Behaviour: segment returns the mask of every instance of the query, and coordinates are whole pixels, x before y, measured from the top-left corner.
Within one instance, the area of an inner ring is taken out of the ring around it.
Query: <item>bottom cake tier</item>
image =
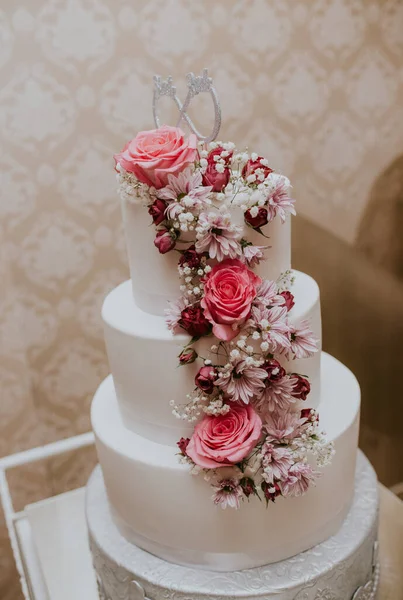
[[[284,561],[253,569],[220,573],[176,565],[156,557],[128,542],[119,532],[111,517],[101,470],[97,467],[90,478],[87,489],[86,510],[90,544],[101,600],[211,600],[238,599],[313,600],[375,600],[380,568],[377,562],[377,533],[378,499],[376,475],[365,456],[359,452],[356,470],[354,498],[349,513],[337,534],[309,550]]]
[[[321,401],[319,407],[321,428],[326,431],[328,440],[334,442],[335,452],[331,464],[322,469],[322,474],[306,493],[297,497],[279,498],[268,506],[256,498],[242,504],[239,510],[229,509],[223,510],[211,501],[212,489],[202,476],[190,476],[188,465],[179,464],[176,447],[157,443],[129,431],[122,423],[111,376],[106,379],[96,393],[92,407],[92,424],[113,520],[124,537],[133,544],[163,559],[174,563],[217,571],[235,571],[253,568],[286,559],[319,544],[336,533],[347,515],[353,497],[356,453],[357,453],[360,396],[359,387],[354,375],[336,359],[323,352],[321,363]]]

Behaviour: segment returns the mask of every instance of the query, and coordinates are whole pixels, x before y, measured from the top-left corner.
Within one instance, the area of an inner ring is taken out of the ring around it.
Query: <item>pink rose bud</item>
[[[294,297],[292,293],[288,291],[284,291],[280,294],[284,299],[285,300],[284,304],[287,309],[287,311],[290,311],[293,307],[295,304]]]
[[[165,220],[165,212],[167,205],[162,199],[157,199],[149,206],[148,211],[151,216],[153,220],[153,223],[157,226]]]
[[[267,373],[268,377],[266,378],[271,382],[279,381],[284,377],[286,373],[284,369],[279,362],[275,359],[270,359],[263,364],[262,367]]]
[[[267,166],[260,164],[263,157],[259,156],[255,161],[249,159],[243,168],[242,175],[246,180],[249,175],[255,174],[256,170],[260,169],[265,179],[273,170]],[[256,176],[256,182],[259,183],[260,179]]]
[[[211,332],[211,325],[204,315],[204,312],[199,304],[196,304],[184,309],[181,313],[181,317],[178,322],[178,323],[187,333],[193,337],[200,337]]]
[[[180,354],[179,357],[179,361],[180,365],[184,365],[193,363],[198,357],[198,355],[196,351],[192,348],[184,348]]]
[[[184,438],[182,437],[177,443],[177,445],[182,455],[186,456],[186,450],[190,440],[189,438]]]
[[[212,191],[217,192],[221,192],[228,183],[230,178],[230,171],[229,164],[232,156],[232,152],[226,157],[224,159],[224,163],[222,172],[217,170],[217,161],[213,158],[217,156],[221,157],[221,154],[224,150],[224,148],[219,146],[210,152],[207,158],[207,167],[205,172],[203,175],[203,186],[212,186]]]
[[[256,488],[254,482],[251,478],[247,477],[245,477],[241,479],[240,484],[244,493],[247,498],[251,495],[255,494],[256,492]]]
[[[217,378],[217,372],[215,368],[211,366],[204,366],[200,368],[200,369],[195,378],[195,382],[196,386],[204,392],[208,394],[212,393],[214,389],[214,383]]]
[[[271,484],[264,481],[261,485],[261,487],[267,502],[271,501],[275,503],[275,498],[280,495],[281,495],[281,490],[279,484],[275,482]]]
[[[183,251],[180,257],[179,261],[179,265],[183,267],[186,263],[189,268],[194,269],[199,267],[203,256],[208,255],[208,253],[198,254],[195,249],[195,245],[193,243],[187,250]]]
[[[176,244],[174,236],[165,228],[164,229],[158,230],[154,242],[154,244],[158,249],[161,254],[165,254],[174,248]]]
[[[319,422],[319,415],[315,410],[308,408],[301,410],[301,419],[306,419],[309,421],[316,422],[314,421]]]
[[[244,214],[244,218],[246,222],[253,228],[260,228],[268,223],[268,213],[265,207],[259,207],[258,212],[256,216],[252,216],[251,209],[248,209]]]
[[[295,385],[291,393],[294,398],[297,398],[302,400],[306,400],[307,396],[310,392],[311,387],[309,381],[305,378],[297,374],[292,374],[292,380]]]

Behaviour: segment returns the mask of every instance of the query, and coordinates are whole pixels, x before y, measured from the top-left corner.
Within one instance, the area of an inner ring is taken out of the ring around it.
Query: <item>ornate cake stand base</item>
[[[230,599],[263,600],[375,600],[379,576],[379,568],[377,560],[377,532],[378,498],[376,475],[365,456],[360,452],[358,457],[354,500],[348,516],[338,533],[323,543],[307,551],[284,561],[254,569],[225,573],[214,572],[185,567],[164,561],[127,542],[120,534],[112,521],[100,468],[96,468],[88,482],[86,507],[90,545],[98,581],[100,600],[226,600]]]

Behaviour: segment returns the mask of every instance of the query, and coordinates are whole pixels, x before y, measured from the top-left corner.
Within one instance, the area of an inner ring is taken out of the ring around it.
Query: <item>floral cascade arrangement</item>
[[[330,462],[334,449],[320,431],[318,413],[309,407],[301,409],[301,401],[309,403],[310,382],[303,374],[285,371],[284,361],[309,357],[319,350],[307,320],[295,325],[290,322],[289,313],[294,305],[294,297],[290,289],[293,280],[291,271],[282,274],[276,282],[263,279],[253,271],[265,257],[269,241],[262,228],[276,218],[284,222],[289,214],[295,214],[294,201],[287,195],[291,184],[286,177],[273,171],[266,159],[255,153],[238,152],[232,142],[200,142],[192,132],[187,137],[179,127],[163,126],[157,129],[141,132],[115,157],[119,194],[124,200],[145,205],[156,229],[154,244],[160,254],[177,251],[180,296],[166,310],[166,322],[173,335],[184,331],[191,337],[177,359],[184,368],[198,360],[201,364],[184,405],[171,404],[175,416],[194,424],[193,436],[178,441],[180,461],[190,464],[192,475],[202,472],[213,489],[213,502],[222,507],[239,508],[241,501],[256,496],[268,504],[279,496],[298,496],[304,493],[320,474],[317,468]],[[262,245],[254,245],[243,233],[248,230],[261,233]]]

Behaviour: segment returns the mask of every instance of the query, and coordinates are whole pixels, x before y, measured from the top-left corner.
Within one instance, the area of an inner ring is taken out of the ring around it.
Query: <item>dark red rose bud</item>
[[[316,411],[309,408],[307,408],[301,410],[301,417],[302,419],[306,419],[309,421],[316,422],[314,421],[319,422],[319,415]]]
[[[275,481],[272,485],[264,481],[261,485],[262,490],[267,501],[268,502],[270,501],[275,502],[275,498],[280,495],[281,495],[281,490],[279,485]]]
[[[288,291],[284,291],[279,294],[284,298],[284,304],[287,309],[287,312],[291,310],[295,304],[294,297],[292,293]]]
[[[224,150],[224,148],[220,146],[210,152],[207,158],[207,167],[205,173],[204,172],[202,182],[204,186],[211,186],[213,192],[221,192],[228,183],[230,178],[230,170],[229,165],[232,155],[231,151],[228,156],[224,158],[225,163],[223,172],[219,172],[216,167],[218,163],[213,158],[218,155],[221,159],[221,154]]]
[[[254,482],[251,478],[245,477],[240,480],[240,484],[244,493],[247,498],[251,495],[255,494],[256,492],[256,488]]]
[[[305,378],[300,375],[296,374],[292,374],[291,378],[294,384],[295,383],[294,387],[291,394],[294,398],[297,398],[302,400],[306,400],[307,396],[310,392],[311,387],[309,381]]]
[[[175,236],[170,233],[165,227],[164,229],[158,230],[154,242],[154,244],[158,249],[161,254],[165,254],[174,248],[176,244],[175,240]]]
[[[180,365],[185,365],[193,363],[197,359],[198,355],[196,351],[194,349],[190,348],[184,348],[180,354],[179,357],[179,361]]]
[[[268,223],[268,213],[265,207],[259,207],[258,212],[256,216],[252,216],[250,208],[244,214],[245,222],[253,228],[260,228]]]
[[[152,218],[155,225],[159,225],[163,221],[165,220],[165,212],[167,205],[163,200],[157,198],[153,203],[149,206],[148,211]]]
[[[201,262],[202,257],[206,255],[206,253],[201,254],[197,253],[195,249],[195,245],[192,245],[186,250],[181,254],[179,261],[179,265],[182,266],[186,263],[190,269],[194,269],[199,267]]]
[[[184,438],[182,437],[177,443],[177,445],[182,455],[186,456],[186,450],[190,440],[189,438]]]
[[[203,311],[199,304],[196,304],[191,306],[184,309],[181,313],[181,317],[178,322],[179,325],[193,337],[199,337],[208,334],[211,330],[211,325],[209,321],[205,318]]]
[[[274,359],[270,359],[263,364],[262,367],[267,373],[267,379],[271,382],[280,381],[286,374],[285,370],[278,361]]]
[[[195,382],[196,386],[204,392],[208,394],[212,393],[214,389],[214,383],[217,378],[217,373],[216,369],[212,366],[204,366],[200,368],[200,369],[195,378]]]
[[[261,169],[265,178],[274,170],[266,166],[262,165],[260,161],[264,158],[259,156],[255,161],[249,159],[243,168],[242,175],[246,180],[249,175],[255,174],[256,170]],[[256,173],[256,182],[259,183],[260,181]]]

